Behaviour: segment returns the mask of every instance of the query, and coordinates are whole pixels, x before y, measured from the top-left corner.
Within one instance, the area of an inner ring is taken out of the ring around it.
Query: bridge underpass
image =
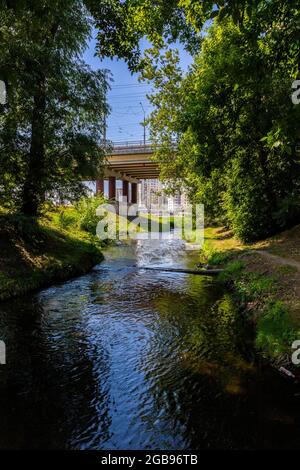
[[[110,200],[116,200],[116,180],[122,180],[122,198],[131,203],[137,203],[138,185],[141,179],[155,179],[159,177],[159,171],[157,163],[152,160],[153,148],[149,142],[137,141],[130,141],[126,142],[115,142],[112,150],[107,157],[107,163],[104,174],[104,177],[96,181],[96,193],[104,193],[104,180],[108,178],[108,196]],[[131,200],[129,201],[129,183],[131,186]]]

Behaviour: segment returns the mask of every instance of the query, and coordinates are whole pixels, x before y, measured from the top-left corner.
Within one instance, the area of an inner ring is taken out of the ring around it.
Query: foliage
[[[224,280],[233,279],[236,275],[240,275],[245,267],[245,263],[244,263],[240,260],[234,260],[236,261],[231,261],[226,267],[225,271],[222,273],[223,277]]]
[[[200,1],[190,0],[76,0],[35,2],[22,0],[22,2],[2,1],[0,14],[2,54],[0,60],[0,78],[6,81],[8,99],[0,118],[0,162],[1,166],[0,199],[7,208],[17,208],[30,215],[36,215],[47,195],[58,195],[63,199],[78,200],[84,193],[83,180],[100,175],[103,156],[101,142],[107,106],[105,96],[108,85],[107,71],[93,71],[80,59],[93,27],[97,30],[97,53],[101,58],[117,56],[126,60],[131,70],[140,70],[142,79],[152,82],[157,92],[150,97],[154,110],[150,117],[151,137],[157,146],[156,157],[159,163],[162,177],[175,191],[186,186],[191,201],[205,203],[206,216],[228,224],[243,241],[251,241],[273,233],[300,220],[300,182],[299,128],[300,106],[294,106],[290,98],[292,81],[299,76],[299,0],[204,0]],[[194,56],[194,63],[185,77],[178,65],[178,54],[167,47],[178,40]],[[141,38],[147,38],[153,46],[143,54],[141,50]]]
[[[62,228],[60,224],[57,212],[49,212],[45,217],[33,218],[19,214],[0,216],[0,241],[2,249],[2,255],[0,259],[0,300],[23,294],[34,289],[67,279],[73,276],[82,274],[86,272],[102,260],[101,246],[97,239],[74,225]]]
[[[104,198],[101,196],[95,196],[97,197],[83,198],[76,204],[75,209],[77,215],[79,219],[80,228],[94,235],[96,234],[96,228],[98,223],[100,219],[96,214],[97,208],[105,202]]]
[[[215,20],[221,21],[228,18],[232,18],[233,22],[242,27],[245,16],[251,17],[255,15],[256,10],[266,3],[262,0],[173,0],[122,0],[85,0],[95,19],[95,25],[98,30],[97,41],[97,53],[101,56],[125,58],[131,70],[143,70],[145,63],[145,58],[142,53],[140,40],[145,37],[158,50],[165,45],[180,41],[191,54],[197,53],[201,44],[203,27],[206,23]],[[279,0],[273,2],[272,8],[276,9]],[[280,1],[287,5],[291,0]],[[296,0],[291,1],[296,4]],[[266,15],[270,14],[269,10]]]
[[[242,23],[233,21],[228,15],[210,25],[203,41],[201,50],[186,76],[182,78],[176,54],[169,52],[158,55],[154,63],[149,60],[142,75],[144,79],[152,81],[157,91],[151,99],[156,108],[149,118],[153,140],[164,144],[156,151],[156,157],[160,163],[163,178],[176,184],[181,180],[188,190],[191,199],[205,204],[206,216],[217,218],[229,225],[244,242],[262,238],[300,221],[300,180],[299,129],[300,107],[293,104],[290,98],[292,83],[299,73],[299,61],[300,47],[296,37],[299,32],[299,12],[295,2],[274,2],[260,2],[249,12],[244,12]],[[176,154],[174,150],[174,138],[177,142]]]
[[[68,230],[72,228],[78,228],[79,226],[78,215],[74,208],[64,208],[59,212],[58,221],[59,225],[61,229]]]
[[[106,96],[107,84],[107,71],[103,70],[94,71],[80,59],[90,36],[92,26],[89,12],[81,0],[67,0],[62,3],[55,0],[47,0],[43,2],[24,1],[17,4],[10,2],[0,12],[2,53],[0,60],[0,78],[6,82],[7,90],[7,103],[1,107],[0,126],[0,162],[1,166],[0,197],[2,205],[20,208],[25,214],[36,215],[47,193],[59,194],[62,198],[76,199],[85,193],[82,180],[94,177],[100,173],[104,153],[101,144],[105,115],[107,111]]]
[[[96,228],[99,221],[100,217],[96,215],[96,211],[99,206],[105,202],[105,199],[101,195],[93,197],[84,197],[79,200],[74,206],[70,207],[60,208],[59,213],[58,222],[61,228],[70,229],[72,228],[82,230],[94,236],[96,235]]]
[[[297,332],[294,326],[289,313],[285,305],[278,301],[273,301],[268,303],[259,319],[258,318],[257,328],[256,347],[262,351],[264,355],[275,358],[282,355],[286,355],[290,356],[291,352],[291,346],[294,340],[298,339]]]
[[[276,274],[268,275],[264,273],[247,269],[247,262],[238,259],[229,263],[219,277],[220,281],[229,281],[233,284],[236,297],[242,306],[248,306],[248,313],[255,322],[255,346],[263,355],[277,364],[290,363],[291,347],[294,340],[298,339],[299,331],[298,323],[292,316],[290,303],[277,300],[278,298],[278,291],[282,288],[281,277]]]

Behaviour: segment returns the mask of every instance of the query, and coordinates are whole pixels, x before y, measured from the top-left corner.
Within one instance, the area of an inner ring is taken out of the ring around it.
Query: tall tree
[[[24,213],[30,215],[37,215],[46,193],[63,188],[65,195],[79,195],[84,189],[82,180],[87,177],[95,177],[99,174],[104,153],[101,147],[105,114],[107,113],[106,92],[108,86],[107,71],[92,71],[80,58],[89,38],[92,26],[88,10],[80,0],[67,0],[62,3],[56,0],[46,0],[42,2],[26,1],[20,3],[10,2],[1,11],[1,36],[3,51],[0,61],[0,76],[5,80],[7,87],[7,103],[3,108],[0,123],[0,158],[3,163],[2,170],[2,198],[9,202],[13,199]],[[10,169],[18,170],[18,176],[12,175]],[[7,183],[11,178],[14,182],[7,188]]]
[[[221,217],[232,226],[237,234],[245,240],[259,238],[300,220],[300,192],[299,117],[300,107],[293,104],[291,98],[292,83],[299,73],[299,46],[296,33],[299,29],[299,10],[290,4],[275,2],[265,2],[258,10],[243,18],[242,27],[229,19],[224,19],[211,26],[203,42],[201,51],[186,78],[180,80],[180,74],[174,63],[174,57],[170,56],[166,64],[166,56],[160,59],[160,64],[149,63],[143,74],[146,78],[153,79],[159,93],[151,99],[156,108],[150,118],[151,129],[155,140],[164,142],[164,146],[157,152],[164,176],[183,179],[187,185],[193,198],[206,204],[206,213],[214,217]],[[176,132],[178,141],[177,153],[170,159],[172,150],[171,137]],[[168,139],[170,144],[165,148]]]

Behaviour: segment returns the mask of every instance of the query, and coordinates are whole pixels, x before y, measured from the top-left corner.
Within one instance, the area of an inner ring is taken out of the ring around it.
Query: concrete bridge
[[[159,174],[158,166],[156,162],[152,161],[151,157],[153,153],[153,147],[150,142],[138,141],[129,141],[125,142],[115,142],[112,149],[107,156],[107,162],[103,178],[97,181],[96,188],[97,193],[104,192],[104,179],[108,179],[109,187],[108,195],[110,200],[116,199],[116,180],[122,180],[122,193],[124,198],[126,197],[128,202],[137,203],[137,186],[141,179],[153,179],[158,178]],[[131,184],[131,201],[128,201],[129,193],[129,184]]]

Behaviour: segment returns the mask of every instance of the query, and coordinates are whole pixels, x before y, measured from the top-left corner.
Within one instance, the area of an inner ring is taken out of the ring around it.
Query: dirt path
[[[295,267],[300,271],[300,262],[297,261],[292,259],[286,258],[276,255],[272,254],[267,251],[263,250],[254,250],[251,252],[254,252],[260,254],[281,265],[287,265]]]

